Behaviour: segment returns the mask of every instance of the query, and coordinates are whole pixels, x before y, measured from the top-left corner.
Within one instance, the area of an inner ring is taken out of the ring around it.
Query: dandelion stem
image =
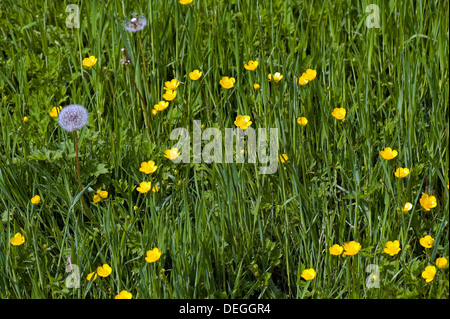
[[[78,179],[79,191],[81,191],[81,177],[80,170],[79,159],[78,146],[78,142],[77,131],[74,132],[75,140],[75,145],[76,157],[76,161],[77,175]]]
[[[145,124],[147,128],[149,139],[151,139],[151,134],[148,122],[148,116],[147,107],[145,101],[140,92],[135,81],[130,68],[131,67],[127,66],[130,76],[130,77],[139,96],[143,104],[142,108],[144,112],[144,118]]]
[[[81,181],[81,177],[79,159],[78,144],[78,140],[77,131],[74,131],[75,141],[76,162],[76,166],[78,182],[78,187],[79,185],[78,191],[81,192],[82,188]],[[86,206],[86,204],[82,195],[80,198],[86,215],[91,221],[95,221],[91,214],[89,212]]]
[[[141,51],[142,52],[142,56],[144,72],[144,83],[146,87],[147,95],[148,93],[148,86],[147,81],[148,81],[146,65],[145,53],[143,49],[142,39],[140,33],[141,32],[137,32],[138,37]]]

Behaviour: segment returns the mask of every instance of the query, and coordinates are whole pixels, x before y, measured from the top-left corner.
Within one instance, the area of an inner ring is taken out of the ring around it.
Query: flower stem
[[[141,32],[137,32],[139,40],[140,47],[142,54],[143,65],[144,71],[144,82],[148,95],[148,85],[147,81],[148,81],[146,65],[145,53],[143,49],[142,39],[140,33]]]
[[[148,122],[148,116],[147,107],[146,103],[139,90],[132,74],[131,70],[129,66],[127,66],[129,73],[130,77],[137,92],[141,100],[143,105],[142,108],[144,112],[144,118],[145,124],[147,128],[149,138],[151,141],[151,133],[150,128]]]
[[[77,131],[74,132],[75,140],[75,145],[76,157],[76,161],[77,175],[78,179],[79,191],[81,191],[81,177],[80,170],[79,159],[78,146],[78,142]]]
[[[75,140],[76,162],[77,175],[78,179],[78,187],[79,185],[78,191],[81,192],[82,188],[81,181],[81,177],[79,160],[78,145],[78,140],[77,131],[74,132]],[[94,219],[87,209],[85,201],[83,196],[80,197],[86,216],[92,221],[96,221]]]
[[[303,289],[300,299],[304,299],[304,297],[310,285],[310,281],[307,281],[304,286]]]

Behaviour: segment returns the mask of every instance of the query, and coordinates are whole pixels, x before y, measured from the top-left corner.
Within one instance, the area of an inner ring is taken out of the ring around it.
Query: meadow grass
[[[421,275],[426,266],[434,265],[437,257],[449,257],[449,151],[449,44],[449,1],[331,1],[273,0],[194,1],[187,6],[175,1],[46,1],[2,0],[0,4],[0,294],[1,298],[113,298],[124,289],[137,298],[449,298],[449,269],[439,269],[429,284]],[[276,174],[258,174],[259,164],[245,163],[172,163],[163,153],[172,147],[170,132],[177,127],[192,129],[192,120],[201,120],[205,127],[232,128],[237,115],[250,115],[253,128],[279,128],[279,154],[288,154],[288,161],[280,163]],[[73,134],[60,129],[57,119],[48,115],[53,107],[80,103],[90,112],[89,124],[78,132],[82,187],[78,188]],[[164,82],[175,78],[182,82],[168,108],[152,116],[152,106],[162,100]],[[332,256],[329,247],[351,241],[358,241],[363,248],[354,256]],[[143,14],[148,22],[139,34],[126,32],[122,23],[134,12]],[[66,6],[73,2],[80,7],[80,28],[68,28]],[[379,7],[380,28],[368,28],[366,6],[373,3]],[[80,288],[67,288],[66,278],[74,274],[67,258],[79,268]],[[89,281],[85,277],[103,264],[111,265],[112,274]],[[423,192],[436,197],[437,206],[426,212],[419,202]],[[317,78],[302,87],[295,81],[308,69],[317,70]],[[387,241],[399,240],[401,251],[393,257],[383,251]],[[138,170],[142,162],[153,160],[159,168],[149,176]],[[145,180],[159,187],[159,192],[139,193],[135,188]],[[373,275],[369,265],[378,266],[379,288],[371,288],[365,281]],[[163,253],[155,263],[145,262],[146,251],[156,247]],[[398,150],[398,156],[389,162],[379,155],[386,146]],[[227,91],[219,85],[222,75],[236,78],[235,86]],[[330,113],[339,106],[348,110],[344,121],[336,120]],[[434,245],[426,250],[418,241],[427,234],[435,239]],[[301,278],[302,271],[313,267],[317,276],[309,282]],[[21,246],[12,246],[9,239],[19,232],[26,238]],[[398,166],[411,169],[405,180],[393,175]],[[93,197],[99,189],[106,190],[109,196],[94,205]],[[91,69],[82,65],[83,58],[97,56],[98,61]],[[128,66],[121,65],[121,48],[125,48],[131,62]],[[243,67],[250,60],[258,60],[258,68],[252,72]],[[187,75],[197,68],[204,73],[197,82]],[[268,74],[282,73],[281,82],[268,81]],[[296,123],[301,115],[309,119],[305,128]],[[407,201],[414,207],[405,214],[401,210]],[[34,195],[42,197],[39,205],[29,202]],[[80,203],[84,197],[91,220]],[[139,97],[133,79],[144,101]]]

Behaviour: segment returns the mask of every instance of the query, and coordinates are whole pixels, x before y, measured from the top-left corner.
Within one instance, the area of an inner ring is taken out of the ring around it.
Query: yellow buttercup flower
[[[422,276],[425,280],[426,278],[426,282],[431,282],[434,278],[436,274],[436,267],[434,266],[427,266],[423,272],[422,271]]]
[[[305,117],[298,117],[297,119],[297,123],[302,126],[306,126],[308,122],[307,118]]]
[[[255,90],[256,90],[260,89],[260,85],[257,83],[256,82],[253,86]]]
[[[282,76],[279,72],[276,72],[273,76],[273,80],[276,82],[278,83],[283,78],[283,74]],[[269,81],[271,81],[272,79],[272,75],[270,74],[268,74]]]
[[[57,107],[53,107],[51,111],[50,113],[49,111],[49,115],[52,117],[57,118],[62,108],[61,106]]]
[[[23,244],[25,241],[24,235],[23,237],[21,233],[17,233],[10,239],[10,243],[15,246],[19,246]]]
[[[149,161],[147,162],[142,162],[139,171],[144,172],[146,174],[150,174],[156,171],[157,170],[157,166],[156,166],[154,161]]]
[[[233,77],[222,77],[222,78],[219,82],[220,84],[223,88],[228,89],[232,88],[234,86],[235,80]]]
[[[166,90],[166,92],[167,93],[163,94],[163,98],[167,101],[171,101],[174,100],[177,94],[177,92],[173,90]]]
[[[315,270],[312,268],[308,269],[306,269],[302,272],[301,277],[302,278],[307,281],[309,281],[315,278],[316,274]]]
[[[344,250],[343,256],[347,256],[347,255],[351,256],[355,255],[360,251],[361,247],[360,243],[359,243],[355,241],[351,241],[347,243],[346,242],[343,246]]]
[[[423,237],[419,240],[421,246],[423,246],[425,248],[431,248],[434,244],[434,238],[428,235],[427,235]]]
[[[193,71],[189,73],[189,75],[190,79],[195,81],[199,79],[202,75],[202,71],[201,73],[200,71],[196,69],[196,70]]]
[[[159,192],[159,190],[158,186],[154,186],[152,189],[152,191],[156,193],[157,192]]]
[[[185,5],[189,4],[193,2],[193,0],[179,0],[179,3],[183,5]]]
[[[413,206],[410,202],[407,202],[402,209],[402,211],[406,213],[407,212],[411,210]]]
[[[398,152],[396,150],[392,150],[390,147],[386,147],[384,150],[380,151],[380,155],[381,155],[383,159],[390,160],[394,158],[398,155]]]
[[[285,154],[281,154],[280,156],[280,160],[283,164],[284,163],[288,160],[288,156]]]
[[[242,130],[246,130],[252,123],[252,121],[250,121],[250,117],[247,115],[241,116],[243,115],[238,115],[235,120],[234,123],[238,128],[239,126]]]
[[[103,266],[98,267],[97,270],[97,274],[102,277],[106,277],[110,275],[112,271],[112,268],[107,264],[103,264]]]
[[[302,75],[300,78],[296,79],[300,85],[304,86],[305,85],[309,83],[309,81],[307,77]]]
[[[311,81],[315,79],[317,74],[317,70],[307,69],[305,73],[302,74],[302,76],[306,78],[309,81]]]
[[[409,175],[410,172],[408,168],[405,168],[399,167],[394,174],[397,178],[404,178]]]
[[[102,191],[104,190],[99,189],[95,195],[93,197],[93,203],[95,204],[101,201],[102,198],[105,199],[108,197],[108,192],[106,191]]]
[[[40,200],[40,196],[39,195],[35,195],[35,196],[30,199],[32,200],[30,200],[32,204],[39,204],[41,199]]]
[[[316,78],[317,72],[316,70],[308,69],[304,72],[300,78],[296,79],[300,85],[303,85],[301,86],[308,84],[308,83]]]
[[[445,257],[439,257],[441,258],[437,258],[435,264],[436,262],[436,266],[441,269],[445,269],[447,267],[448,261]]]
[[[153,114],[151,115],[156,115],[158,111],[156,109],[152,109],[151,113]]]
[[[119,294],[115,296],[115,299],[132,299],[132,294],[125,290],[122,290]]]
[[[251,60],[247,63],[249,64],[244,64],[244,68],[247,70],[253,71],[256,70],[256,69],[258,65],[258,61],[253,61]]]
[[[93,203],[95,204],[101,201],[101,198],[99,194],[95,194],[93,197]]]
[[[24,122],[28,122],[29,120],[29,119],[26,115],[23,119]]]
[[[89,67],[89,68],[95,65],[98,59],[94,56],[91,56],[88,58],[83,59],[83,63],[82,61],[83,66]]]
[[[173,160],[177,158],[180,154],[180,153],[177,148],[171,148],[170,150],[166,150],[164,156],[165,157],[171,160]]]
[[[137,187],[137,191],[141,193],[146,193],[150,191],[151,187],[151,182],[141,182],[139,187]]]
[[[172,81],[166,81],[165,83],[164,90],[171,90],[175,91],[178,87],[180,83],[180,82],[175,79],[170,80]]]
[[[145,259],[148,263],[152,263],[160,259],[161,253],[158,248],[154,248],[153,250],[150,250],[146,252],[147,257],[146,255]]]
[[[398,240],[394,240],[396,241],[388,241],[386,244],[386,248],[385,246],[384,251],[385,253],[391,255],[389,256],[393,256],[399,253],[401,249],[400,246],[400,244]]]
[[[99,194],[101,198],[106,199],[108,196],[108,192],[103,190],[98,190],[97,192],[98,196]]]
[[[92,272],[87,275],[87,280],[90,281],[94,275],[93,281],[94,279],[94,282],[97,278],[97,274],[96,272]]]
[[[332,111],[332,116],[339,120],[343,120],[345,118],[346,114],[346,109],[344,108],[334,108],[333,113]]]
[[[154,110],[158,111],[162,111],[166,109],[169,105],[169,103],[165,101],[160,101],[158,104],[154,105]]]
[[[429,196],[429,195],[424,193],[421,197],[420,199],[420,203],[423,208],[427,211],[430,211],[430,209],[435,208],[437,205],[436,197],[434,196]]]
[[[333,246],[329,248],[329,251],[331,255],[337,255],[335,256],[341,255],[344,249],[343,247],[337,244],[334,244]]]

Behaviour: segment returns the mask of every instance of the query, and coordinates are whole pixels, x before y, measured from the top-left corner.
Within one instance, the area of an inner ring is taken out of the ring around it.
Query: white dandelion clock
[[[67,131],[72,132],[79,130],[85,126],[88,122],[89,116],[87,111],[82,105],[73,104],[65,107],[61,110],[59,115],[58,120],[60,126]]]
[[[136,32],[141,30],[146,26],[147,22],[146,18],[142,15],[139,15],[135,13],[133,13],[129,18],[124,21],[124,27],[127,31],[132,32]]]

